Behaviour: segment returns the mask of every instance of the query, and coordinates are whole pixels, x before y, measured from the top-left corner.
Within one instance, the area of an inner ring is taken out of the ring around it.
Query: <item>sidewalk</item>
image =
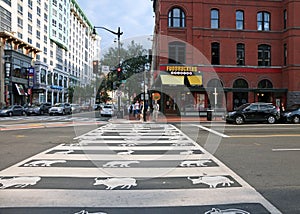
[[[169,115],[166,116],[161,114],[156,122],[161,123],[179,123],[198,122],[226,122],[220,117],[212,118],[212,120],[211,121],[207,120],[207,117],[201,117],[185,116]],[[132,117],[128,118],[130,117],[127,115],[125,115],[122,119],[114,118],[111,120],[117,120],[125,122],[136,123],[140,123],[145,121],[138,120]],[[152,121],[151,116],[149,119],[148,117],[146,122],[153,122],[155,121]]]

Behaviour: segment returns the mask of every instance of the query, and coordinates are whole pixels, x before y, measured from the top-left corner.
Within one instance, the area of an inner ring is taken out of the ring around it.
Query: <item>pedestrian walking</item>
[[[153,121],[155,121],[156,122],[158,118],[159,110],[159,104],[157,102],[156,100],[153,106]]]
[[[133,107],[134,111],[134,115],[136,119],[138,119],[140,111],[140,105],[138,101],[138,99],[134,105],[134,109]]]

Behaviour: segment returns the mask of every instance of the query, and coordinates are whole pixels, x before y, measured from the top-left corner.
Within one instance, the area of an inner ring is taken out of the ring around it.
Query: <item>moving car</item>
[[[56,103],[54,106],[49,109],[49,115],[51,116],[56,114],[56,115],[60,114],[62,115],[71,114],[72,110],[71,112],[71,105],[68,103]]]
[[[81,112],[81,108],[79,104],[69,104],[71,105],[71,109],[72,113],[80,113]]]
[[[112,117],[114,114],[114,106],[112,105],[104,105],[100,111],[100,115],[103,116],[107,116]]]
[[[46,113],[48,113],[49,109],[52,107],[51,103],[42,103],[40,104],[32,104],[32,105],[27,107],[26,112],[26,113],[28,116],[33,114],[38,115],[42,115]]]
[[[0,116],[6,116],[21,115],[25,115],[25,111],[23,107],[20,105],[12,105],[10,106],[5,106],[1,109],[0,110]]]
[[[285,122],[300,123],[300,104],[295,104],[291,106],[288,110],[283,112],[282,116],[282,120]]]
[[[273,124],[280,119],[280,111],[272,103],[268,103],[259,102],[255,103],[250,103],[244,104],[236,109],[235,111],[227,113],[225,117],[226,122],[231,123],[242,124],[246,122],[268,122],[269,124]]]

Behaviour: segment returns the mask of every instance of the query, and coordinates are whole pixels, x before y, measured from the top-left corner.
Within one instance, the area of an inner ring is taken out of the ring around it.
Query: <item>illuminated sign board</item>
[[[199,72],[197,66],[189,66],[171,65],[169,66],[160,66],[160,70],[168,72],[173,75],[183,75],[187,76],[192,75],[196,72],[196,73]]]

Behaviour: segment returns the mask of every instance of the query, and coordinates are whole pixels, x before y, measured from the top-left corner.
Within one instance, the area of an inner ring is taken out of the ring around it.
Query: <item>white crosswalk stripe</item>
[[[47,209],[54,213],[175,213],[237,213],[281,213],[278,210],[242,179],[221,162],[174,126],[167,124],[114,124],[110,123],[76,138],[79,143],[62,144],[27,159],[0,172],[0,213],[5,213],[9,210],[19,211],[30,210],[30,213],[41,213]]]

